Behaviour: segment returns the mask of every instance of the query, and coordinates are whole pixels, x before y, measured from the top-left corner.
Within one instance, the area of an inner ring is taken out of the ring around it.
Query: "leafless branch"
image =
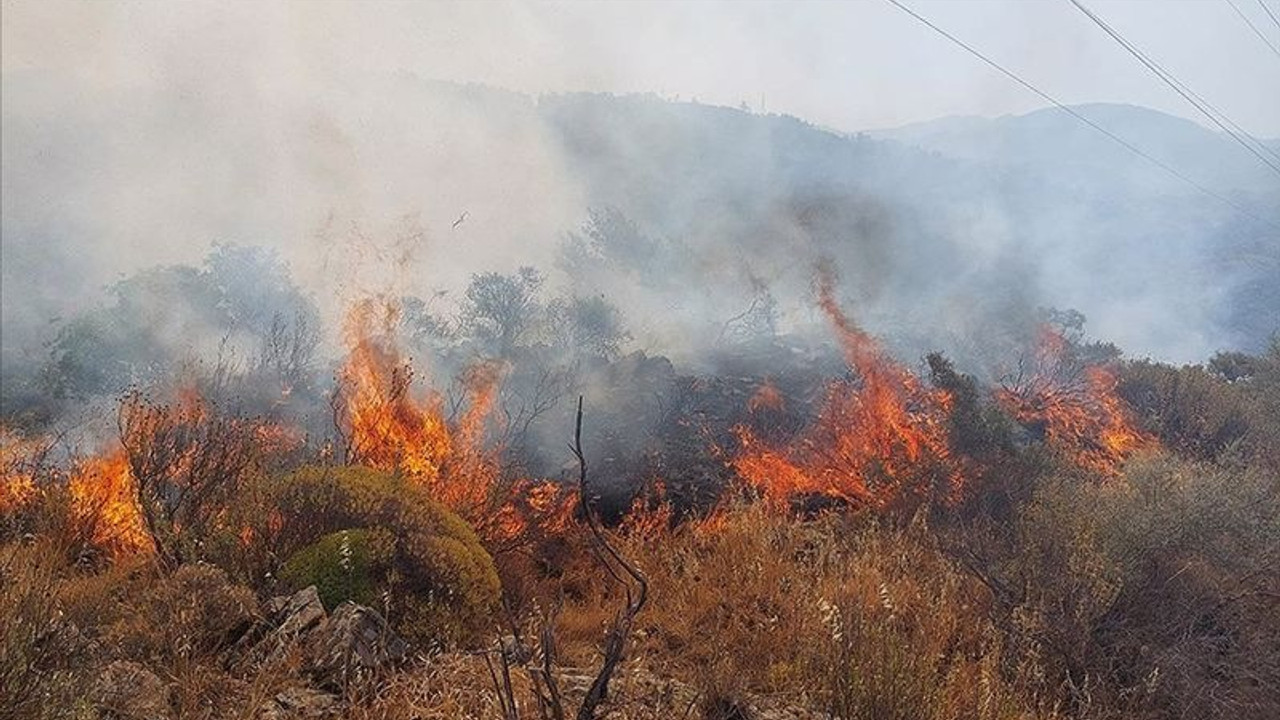
[[[615,618],[606,639],[603,662],[577,713],[577,720],[594,720],[597,709],[607,696],[609,682],[621,658],[635,618],[646,602],[649,582],[641,571],[608,542],[602,526],[589,503],[589,494],[587,484],[587,466],[581,444],[582,408],[583,401],[580,395],[577,408],[574,441],[571,449],[579,463],[579,492],[583,513],[591,533],[597,556],[613,578],[624,586],[627,603]]]

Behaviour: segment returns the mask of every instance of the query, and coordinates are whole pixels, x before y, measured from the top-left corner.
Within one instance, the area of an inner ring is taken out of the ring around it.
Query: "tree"
[[[543,307],[536,295],[543,282],[542,274],[530,267],[521,267],[517,273],[511,275],[489,272],[473,275],[466,291],[462,315],[462,324],[473,337],[501,357],[510,357],[518,347],[534,339],[543,318]]]
[[[625,329],[621,314],[617,307],[600,295],[586,297],[571,296],[554,300],[548,307],[548,315],[555,344],[571,351],[610,360],[618,356],[622,346],[632,337]]]
[[[122,392],[132,385],[171,381],[174,371],[217,352],[218,381],[244,380],[234,388],[240,399],[278,400],[282,392],[287,395],[312,383],[319,340],[319,314],[313,303],[292,283],[283,264],[273,254],[260,249],[218,245],[199,267],[177,265],[148,268],[114,284],[108,291],[109,302],[69,319],[50,344],[40,380],[44,393],[55,398],[76,399]],[[236,357],[249,359],[249,363],[232,362]]]

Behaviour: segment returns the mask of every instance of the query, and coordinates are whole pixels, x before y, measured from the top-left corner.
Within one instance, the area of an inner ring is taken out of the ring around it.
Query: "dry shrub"
[[[622,539],[629,557],[636,557],[651,581],[651,605],[639,616],[632,662],[696,684],[706,702],[726,707],[751,694],[780,695],[848,718],[993,718],[1038,717],[1016,679],[1001,671],[999,634],[986,616],[989,591],[957,569],[935,545],[923,523],[896,529],[866,517],[827,516],[801,523],[748,505],[718,516],[713,526],[686,525],[671,533]],[[579,661],[588,657],[616,600],[608,597],[608,586],[601,584],[597,596],[568,603],[557,624],[566,657]]]
[[[0,716],[10,713],[15,717],[42,718],[64,717],[72,714],[83,697],[90,648],[84,637],[52,600],[60,574],[64,570],[61,553],[45,541],[26,546],[13,544],[0,547]]]
[[[1247,414],[1246,389],[1240,384],[1233,384],[1199,366],[1175,367],[1146,360],[1129,363],[1123,368],[1119,391],[1145,425],[1160,438],[1165,447],[1195,459],[1212,460],[1246,436],[1250,427]]]
[[[1156,455],[1130,464],[1121,479],[1100,485],[1062,477],[1047,483],[1020,520],[1015,547],[995,575],[999,586],[1021,589],[1009,597],[1012,637],[1019,655],[1038,657],[1048,671],[1046,682],[1060,684],[1080,712],[1098,717],[1164,717],[1182,712],[1188,717],[1275,718],[1280,712],[1280,664],[1273,649],[1280,646],[1280,581],[1275,570],[1280,560],[1280,482],[1263,471],[1191,464]]]
[[[231,583],[221,569],[205,565],[183,566],[170,575],[162,573],[152,564],[140,562],[124,562],[92,575],[67,579],[59,586],[58,599],[67,616],[113,655],[165,667],[211,657],[239,637],[252,621],[256,611],[257,600],[249,589]]]

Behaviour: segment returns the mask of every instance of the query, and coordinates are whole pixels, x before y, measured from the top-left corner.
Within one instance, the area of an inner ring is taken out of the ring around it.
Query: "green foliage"
[[[290,559],[284,574],[293,576],[296,584],[309,584],[317,577],[334,579],[332,563],[341,562],[341,532],[345,530],[354,555],[356,543],[368,550],[370,590],[363,589],[361,580],[347,586],[333,580],[333,598],[345,590],[381,599],[385,593],[390,602],[389,619],[405,637],[421,642],[467,643],[489,628],[501,589],[493,561],[472,530],[461,518],[431,498],[423,489],[398,476],[363,467],[310,467],[301,468],[280,480],[275,504],[281,523],[277,533],[277,552]]]
[[[339,531],[325,536],[315,543],[293,554],[286,562],[280,572],[281,579],[295,588],[315,585],[325,607],[331,610],[345,600],[374,607],[379,603],[378,588],[388,586],[395,547],[395,537],[386,530],[353,529]]]

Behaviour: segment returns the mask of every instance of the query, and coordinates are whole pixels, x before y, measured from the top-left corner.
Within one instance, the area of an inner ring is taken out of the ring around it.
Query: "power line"
[[[898,0],[885,0],[887,2],[904,12],[985,63],[1076,119],[1086,124],[1127,149],[1204,194],[1217,200],[1245,215],[1279,230],[1280,226],[1270,220],[1260,217],[1226,197],[1209,189],[1115,134],[1038,88],[908,7]]]
[[[1257,0],[1259,4],[1267,15],[1276,26],[1280,30],[1280,20],[1265,3],[1264,0]]]
[[[1253,23],[1238,7],[1232,0],[1224,0],[1247,26],[1262,40],[1273,53],[1280,57],[1280,49],[1275,46]]]
[[[1280,166],[1260,153],[1257,148],[1261,148],[1280,161],[1280,156],[1241,128],[1223,113],[1215,108],[1134,45],[1087,7],[1079,0],[1066,0],[1084,14],[1139,61],[1239,144],[1280,176]],[[1246,142],[1242,135],[1249,138],[1253,143]]]

